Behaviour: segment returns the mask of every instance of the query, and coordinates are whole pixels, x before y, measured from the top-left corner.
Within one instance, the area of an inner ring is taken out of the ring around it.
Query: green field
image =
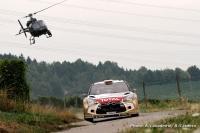
[[[178,99],[178,90],[177,83],[173,83],[173,84],[153,85],[145,85],[145,87],[147,98],[158,99],[163,100],[167,99],[174,100]],[[180,82],[180,87],[182,95],[185,100],[189,100],[200,101],[200,81],[195,81],[197,82],[184,82],[186,83]],[[139,100],[142,100],[144,97],[142,84],[141,86],[136,88]]]

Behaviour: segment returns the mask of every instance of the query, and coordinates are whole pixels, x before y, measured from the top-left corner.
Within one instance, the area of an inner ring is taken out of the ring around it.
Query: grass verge
[[[179,106],[183,106],[179,109],[183,109],[186,110],[186,113],[178,116],[161,120],[154,123],[150,123],[146,125],[142,125],[142,127],[138,128],[127,129],[126,131],[119,132],[122,133],[194,133],[194,131],[199,130],[200,133],[200,104],[198,103],[186,103]],[[185,105],[186,104],[188,105]]]
[[[33,111],[17,112],[6,112],[0,111],[0,132],[17,132],[23,133],[27,132],[32,133],[45,133],[67,129],[73,127],[73,126],[69,123],[78,121],[77,117],[69,110],[65,110],[55,111],[44,113],[47,108],[42,110],[44,111],[42,112]]]
[[[79,121],[77,117],[74,113],[72,109],[66,109],[64,110],[60,109],[50,106],[41,106],[37,104],[29,104],[20,102],[16,102],[7,98],[7,94],[1,90],[0,95],[0,133],[29,133],[45,133],[67,129],[73,127],[75,127],[69,123]]]
[[[179,102],[175,101],[172,101],[168,102],[160,102],[156,104],[152,104],[148,102],[146,107],[146,104],[142,103],[139,104],[139,108],[140,112],[146,113],[147,112],[154,112],[163,111],[174,110],[178,110],[189,109],[191,106],[192,105],[188,102],[183,102],[182,106]]]

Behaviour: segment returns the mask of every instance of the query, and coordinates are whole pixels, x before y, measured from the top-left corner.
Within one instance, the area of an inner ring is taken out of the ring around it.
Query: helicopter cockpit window
[[[40,27],[39,23],[36,22],[32,24],[33,29],[35,29],[35,30],[39,28],[40,28]]]
[[[46,25],[43,21],[39,21],[39,23],[41,27],[46,26]]]

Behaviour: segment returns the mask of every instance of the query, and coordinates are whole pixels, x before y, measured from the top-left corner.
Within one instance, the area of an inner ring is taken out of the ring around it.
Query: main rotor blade
[[[34,15],[47,9],[59,4],[64,2],[68,0],[64,0],[64,1],[58,3],[44,9],[34,13],[32,14]]]
[[[24,34],[25,34],[26,38],[27,38],[26,32],[25,32],[23,27],[20,21],[18,20],[19,23],[22,29]]]
[[[54,6],[64,2],[68,0],[63,0],[65,1],[62,1],[51,6],[41,10],[32,14],[30,14],[24,17],[20,18],[21,19],[29,17],[31,17],[36,14],[45,10]]]
[[[33,13],[29,14],[26,16],[19,19],[19,20],[24,18],[31,17],[32,17],[33,14],[31,14]]]
[[[19,19],[27,18],[31,16],[26,16],[22,18]]]

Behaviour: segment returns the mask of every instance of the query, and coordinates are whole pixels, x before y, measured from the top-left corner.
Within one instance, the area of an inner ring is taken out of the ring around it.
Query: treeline
[[[145,82],[146,85],[151,84],[158,84],[156,85],[175,83],[176,81],[175,75],[178,74],[180,82],[196,81],[200,81],[200,69],[195,65],[190,67],[186,70],[183,70],[177,67],[175,70],[167,68],[162,70],[156,70],[152,71],[143,66],[137,70],[125,69],[121,67],[120,68],[116,62],[107,61],[103,63],[99,61],[98,65],[95,65],[86,61],[79,59],[74,62],[69,62],[65,61],[61,63],[62,62],[45,63],[47,62],[39,62],[35,59],[31,59],[30,57],[24,58],[24,55],[16,56],[9,54],[3,54],[5,55],[0,54],[0,59],[22,59],[27,62],[28,66],[27,70],[28,70],[26,77],[31,86],[32,92],[31,97],[46,96],[52,96],[56,97],[61,98],[68,96],[77,95],[87,92],[91,84],[95,82],[100,81],[107,79],[121,79],[125,80],[130,84],[131,88],[134,88],[142,85],[142,82]]]

